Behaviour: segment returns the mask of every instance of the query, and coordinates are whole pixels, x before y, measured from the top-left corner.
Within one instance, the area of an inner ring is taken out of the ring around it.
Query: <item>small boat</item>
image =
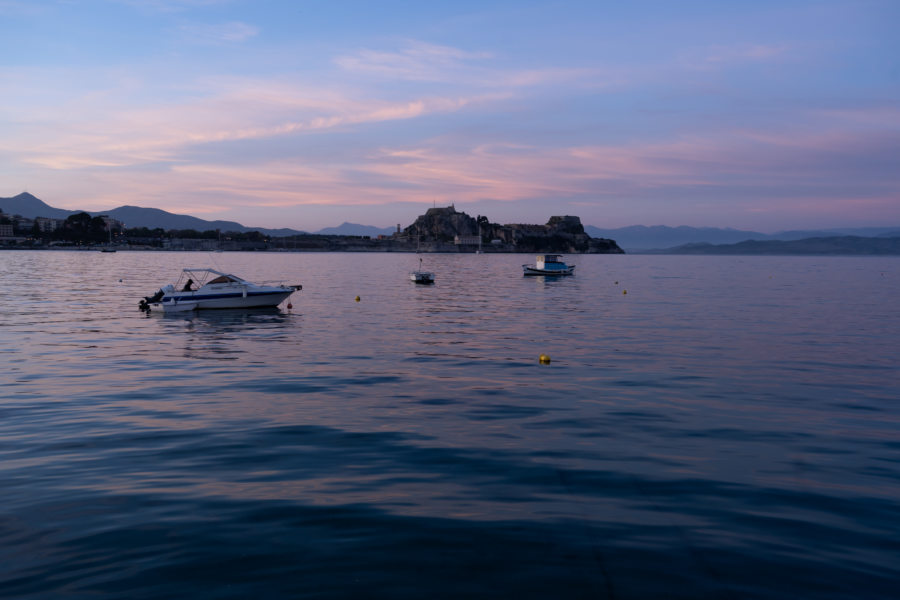
[[[574,273],[575,265],[568,265],[560,260],[561,255],[550,254],[536,256],[536,264],[532,265],[522,265],[523,269],[524,276],[544,275],[555,276],[571,275]]]
[[[109,253],[115,253],[116,249],[111,246],[113,246],[112,229],[112,225],[108,221],[107,227],[109,234],[109,242],[107,246],[100,249],[100,252]]]
[[[206,268],[184,269],[176,284],[169,284],[161,288],[152,296],[146,297],[139,302],[140,310],[149,311],[151,305],[161,306],[165,312],[177,312],[204,309],[235,309],[269,307],[275,307],[296,291],[302,289],[302,285],[260,284],[249,282],[237,276]]]
[[[434,284],[434,273],[432,272],[422,270],[422,259],[420,256],[420,266],[419,270],[414,271],[410,272],[409,277],[412,282],[419,284]]]

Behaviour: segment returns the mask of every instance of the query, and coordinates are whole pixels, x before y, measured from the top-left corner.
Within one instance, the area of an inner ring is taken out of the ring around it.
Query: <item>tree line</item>
[[[111,231],[106,221],[101,217],[82,212],[69,215],[60,227],[52,231],[42,231],[36,220],[31,227],[23,228],[0,210],[0,223],[12,224],[14,235],[47,241],[56,241],[77,244],[98,244],[107,243],[112,239],[114,243],[139,243],[153,245],[161,245],[164,239],[214,239],[261,242],[268,241],[268,237],[257,231],[243,232],[222,232],[215,230],[198,231],[191,229],[171,229],[139,227],[119,229],[115,228]]]

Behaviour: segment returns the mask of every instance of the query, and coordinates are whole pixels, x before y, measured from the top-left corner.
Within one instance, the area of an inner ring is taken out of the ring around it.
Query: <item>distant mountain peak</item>
[[[5,198],[0,198],[0,208],[4,213],[16,215],[17,214],[30,219],[40,216],[58,219],[65,219],[70,215],[78,211],[73,211],[51,207],[37,197],[26,191],[19,194],[13,197]]]
[[[389,235],[395,231],[394,228],[380,228],[372,226],[351,223],[345,221],[340,226],[324,228],[315,232],[317,235],[337,235],[360,236],[368,236],[375,237],[379,235]]]

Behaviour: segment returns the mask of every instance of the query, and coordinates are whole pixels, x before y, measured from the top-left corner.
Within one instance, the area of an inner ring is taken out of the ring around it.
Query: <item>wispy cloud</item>
[[[212,6],[231,3],[234,0],[108,0],[140,9],[166,13],[186,11],[194,8]]]
[[[705,136],[690,136],[618,145],[543,146],[500,142],[469,145],[458,139],[437,138],[408,147],[385,147],[318,158],[313,149],[296,155],[228,162],[173,153],[162,173],[159,169],[102,167],[97,159],[89,168],[74,164],[68,165],[82,168],[80,179],[90,182],[92,189],[119,190],[104,200],[111,206],[121,204],[122,190],[129,190],[129,203],[148,205],[180,193],[179,210],[200,215],[259,207],[280,208],[335,205],[356,206],[407,203],[477,203],[486,200],[511,204],[552,200],[559,205],[582,205],[586,211],[606,203],[642,205],[671,201],[673,214],[687,205],[713,216],[717,211],[763,215],[845,210],[849,202],[868,211],[893,211],[900,174],[889,179],[866,176],[871,157],[900,153],[900,136],[876,139],[848,131],[843,137],[818,135],[815,131],[787,133],[732,131]],[[66,189],[66,196],[75,199],[78,189]],[[52,170],[43,173],[52,182]],[[855,181],[850,191],[846,181]]]
[[[264,139],[418,118],[429,115],[459,111],[470,104],[489,101],[489,97],[446,97],[432,96],[398,100],[361,100],[335,90],[313,90],[302,85],[272,83],[267,80],[231,79],[205,82],[205,96],[139,108],[122,108],[114,94],[96,94],[80,103],[69,100],[69,110],[80,112],[81,118],[76,121],[57,121],[52,107],[38,107],[18,114],[17,135],[0,139],[0,149],[16,149],[22,162],[54,169],[82,169],[88,167],[121,167],[163,162],[181,162],[184,151],[200,145]]]
[[[178,28],[181,33],[189,42],[200,44],[215,44],[240,43],[259,35],[259,28],[242,22],[230,22],[221,24],[201,24],[183,25]]]
[[[559,198],[646,197],[656,190],[667,195],[681,193],[689,196],[700,189],[721,190],[730,189],[733,196],[785,198],[814,194],[826,197],[844,195],[845,181],[856,181],[857,197],[862,189],[878,197],[900,182],[900,175],[862,185],[870,169],[873,175],[880,167],[868,165],[868,158],[900,152],[900,135],[874,136],[848,131],[823,135],[815,131],[764,134],[734,130],[706,136],[684,136],[673,139],[617,145],[599,145],[549,148],[538,146],[490,144],[450,152],[442,141],[414,149],[385,150],[362,168],[381,179],[405,181],[413,190],[407,197],[413,202],[422,190],[442,190],[448,200],[475,201],[487,199],[505,201],[544,198]],[[816,186],[810,186],[810,177],[819,174]]]
[[[492,53],[467,51],[453,47],[433,45],[416,41],[411,41],[400,51],[384,51],[364,49],[352,54],[343,55],[334,59],[334,63],[345,71],[384,79],[425,83],[445,83],[492,90],[504,89],[535,88],[543,86],[569,86],[599,88],[620,86],[633,79],[633,75],[622,69],[607,68],[558,66],[537,68],[505,67],[498,66],[496,57]]]
[[[380,145],[376,150],[361,143],[359,150],[321,159],[303,151],[287,156],[245,156],[240,162],[228,159],[241,148],[228,145],[300,139],[329,131],[364,132],[366,126],[458,112],[504,100],[504,95],[425,96],[394,100],[361,99],[358,90],[316,89],[300,83],[231,77],[198,81],[205,95],[138,108],[121,108],[115,93],[95,93],[81,103],[67,102],[82,118],[57,122],[52,105],[17,111],[14,133],[0,140],[0,152],[27,167],[59,172],[76,171],[101,187],[141,188],[150,201],[169,187],[219,197],[229,204],[275,206],[440,201],[445,202],[510,201],[553,198],[592,202],[602,198],[638,198],[656,194],[696,194],[698,189],[729,190],[728,194],[802,196],[810,194],[809,176],[816,176],[818,194],[850,174],[849,181],[863,181],[870,158],[900,154],[900,114],[893,106],[876,109],[813,110],[797,115],[790,130],[780,127],[712,130],[688,135],[673,134],[625,143],[562,145],[513,142],[492,131],[470,137],[443,136],[405,146]],[[871,183],[857,187],[878,198],[898,180],[873,175]],[[192,207],[199,212],[208,209],[199,199]]]
[[[32,26],[3,37],[13,52],[0,73],[5,89],[0,101],[0,177],[16,187],[47,182],[76,204],[93,197],[166,208],[165,200],[179,193],[179,204],[206,215],[223,206],[269,207],[495,201],[510,207],[562,202],[644,204],[668,198],[677,206],[728,206],[742,198],[825,203],[829,197],[858,202],[897,194],[900,112],[887,101],[894,89],[876,74],[889,71],[892,40],[880,40],[867,55],[861,34],[830,45],[828,64],[807,52],[844,31],[843,22],[772,20],[779,12],[744,7],[739,13],[756,19],[735,25],[731,7],[707,12],[707,22],[653,28],[634,16],[615,17],[601,28],[575,21],[583,11],[552,15],[552,24],[522,14],[499,37],[495,31],[511,22],[505,6],[486,11],[425,7],[419,15],[388,15],[392,27],[377,31],[400,41],[391,45],[367,27],[365,9],[349,16],[326,2],[314,19],[273,2],[258,5],[230,0],[105,0],[131,7],[98,16],[71,3],[0,0],[0,13],[12,24],[34,5],[44,9]],[[635,31],[659,32],[652,44],[634,47]],[[439,31],[441,44],[411,38]],[[354,46],[322,53],[349,38]],[[868,59],[839,54],[849,47]],[[117,46],[134,34],[136,43]]]
[[[565,86],[569,89],[586,88],[598,89],[621,88],[633,83],[636,75],[623,69],[601,68],[594,67],[590,68],[558,67],[553,68],[514,70],[499,70],[483,74],[480,84],[486,87],[505,88],[537,88],[551,86]]]
[[[474,67],[474,63],[491,57],[488,53],[468,52],[455,48],[412,41],[408,43],[404,50],[392,52],[363,49],[354,54],[337,57],[333,62],[343,69],[358,73],[369,74],[396,79],[416,81],[443,81],[452,76],[457,76],[460,72]]]

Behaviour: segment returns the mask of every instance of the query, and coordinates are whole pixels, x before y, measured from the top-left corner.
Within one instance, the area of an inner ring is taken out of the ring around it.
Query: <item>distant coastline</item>
[[[871,256],[900,255],[900,237],[831,236],[810,238],[789,241],[773,240],[749,240],[733,244],[688,244],[668,249],[639,252],[640,254],[691,255],[720,255],[795,256]]]
[[[81,213],[118,222],[122,230],[131,232],[131,238],[127,249],[207,250],[394,252],[440,252],[526,253],[539,251],[629,253],[685,255],[897,255],[896,242],[884,241],[900,238],[900,227],[855,227],[830,230],[791,230],[772,234],[727,228],[704,227],[634,226],[606,229],[578,223],[568,235],[586,235],[575,245],[560,239],[556,245],[542,246],[526,239],[529,227],[546,238],[546,225],[500,225],[489,223],[485,217],[448,216],[450,222],[461,219],[467,223],[465,230],[438,227],[431,238],[426,231],[434,225],[425,214],[404,230],[348,223],[311,233],[294,229],[251,228],[232,221],[210,221],[153,208],[123,206],[103,212]],[[41,221],[41,227],[58,224],[81,212],[53,208],[28,192],[0,200],[0,247],[45,249],[59,246],[62,241],[50,239],[37,244],[32,236],[35,221]],[[454,231],[467,241],[480,232],[482,239],[481,247],[454,243]],[[3,229],[16,216],[25,224],[14,232]],[[583,244],[587,238],[594,241],[594,251]],[[134,228],[146,230],[142,236],[134,236]],[[414,242],[415,228],[420,232],[418,243]],[[97,245],[105,241],[96,236]],[[115,237],[121,241],[118,228]],[[67,246],[77,249],[78,243]]]
[[[0,198],[0,246],[36,249],[89,247],[103,249],[231,251],[410,252],[476,253],[584,253],[623,254],[623,250],[611,239],[593,238],[588,235],[577,216],[552,216],[545,225],[523,224],[496,224],[481,216],[475,218],[456,210],[454,206],[429,209],[407,228],[373,236],[327,235],[309,234],[292,230],[279,230],[283,235],[267,234],[256,230],[234,231],[217,227],[199,230],[193,227],[184,229],[128,225],[115,217],[126,210],[137,217],[148,214],[157,219],[164,217],[180,225],[191,224],[204,228],[221,222],[206,222],[157,210],[127,207],[96,215],[85,212],[59,212],[30,194],[21,194],[13,198]],[[228,223],[238,228],[244,226]]]

